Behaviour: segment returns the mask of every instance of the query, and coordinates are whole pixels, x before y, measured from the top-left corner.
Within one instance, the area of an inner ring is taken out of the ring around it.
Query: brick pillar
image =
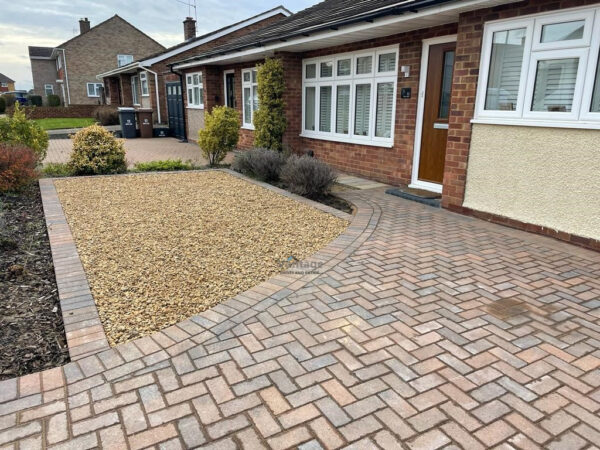
[[[302,55],[288,52],[282,52],[275,55],[282,60],[284,69],[285,87],[283,97],[285,105],[285,113],[287,121],[287,128],[283,138],[284,149],[286,147],[295,152],[300,152],[300,135],[302,128]]]
[[[131,86],[131,75],[121,74],[120,77],[121,88],[122,102],[123,106],[133,106]]]
[[[223,73],[220,67],[216,66],[207,66],[202,69],[203,75],[204,97],[205,111],[211,111],[214,106],[223,105],[224,103]]]
[[[476,12],[460,15],[457,36],[456,57],[455,62],[451,100],[451,106],[445,164],[445,170],[443,183],[442,206],[446,208],[460,208],[463,204],[465,189],[467,168],[471,137],[471,120],[474,115],[475,102],[479,72],[480,55],[483,30],[482,16]]]

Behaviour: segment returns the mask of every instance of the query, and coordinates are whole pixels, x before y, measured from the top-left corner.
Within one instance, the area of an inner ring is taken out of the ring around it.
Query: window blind
[[[313,131],[315,130],[315,93],[316,87],[307,87],[305,95],[305,129]]]
[[[343,85],[341,86],[337,86],[336,95],[336,133],[345,134],[349,134],[349,123],[350,101],[350,85]]]
[[[598,59],[596,74],[595,77],[595,81],[590,112],[600,112],[600,55]]]
[[[371,84],[358,84],[356,87],[355,114],[354,129],[354,134],[360,136],[368,136],[369,132],[370,106]]]
[[[332,86],[320,86],[319,105],[319,131],[327,132],[331,132],[331,120],[332,98]]]
[[[379,55],[378,70],[380,72],[389,72],[395,70],[396,58],[396,53],[387,53]]]
[[[375,135],[379,137],[391,138],[391,128],[393,113],[393,83],[389,82],[385,83],[378,83],[377,88],[376,115],[376,130]]]
[[[544,60],[538,61],[534,92],[531,111],[571,112],[572,107],[579,64],[579,58],[564,58],[566,59]]]
[[[515,111],[517,104],[525,44],[526,28],[496,32],[493,34],[493,40],[487,91],[485,105],[485,110],[506,110]]]
[[[371,73],[372,69],[372,57],[370,56],[367,56],[363,57],[357,57],[356,62],[356,73],[359,74],[367,74]]]

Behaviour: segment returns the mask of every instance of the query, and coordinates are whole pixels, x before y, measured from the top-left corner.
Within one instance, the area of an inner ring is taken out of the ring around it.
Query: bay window
[[[202,72],[198,72],[196,73],[191,73],[186,75],[187,103],[187,107],[189,108],[204,109],[204,100],[203,79]]]
[[[564,126],[600,128],[600,69],[598,65],[600,50],[600,9],[579,8],[571,10],[485,24],[482,56],[475,122],[551,126]]]
[[[347,54],[331,55],[303,61],[303,127],[302,136],[335,141],[389,147],[393,146],[393,134],[396,100],[398,47],[387,47]]]
[[[258,108],[258,98],[257,69],[246,69],[242,71],[243,118],[243,128],[253,129],[253,123],[254,113]]]

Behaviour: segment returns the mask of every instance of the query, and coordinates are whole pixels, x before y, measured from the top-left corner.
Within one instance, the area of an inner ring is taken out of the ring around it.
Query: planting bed
[[[260,283],[283,269],[282,263],[292,256],[303,259],[317,251],[344,231],[348,223],[344,220],[223,172],[207,171],[103,177],[69,178],[54,181],[77,246],[108,339],[112,346],[143,336],[183,320]]]
[[[39,189],[37,183],[18,194],[0,194],[0,380],[39,371],[66,363],[69,359],[52,260]]]

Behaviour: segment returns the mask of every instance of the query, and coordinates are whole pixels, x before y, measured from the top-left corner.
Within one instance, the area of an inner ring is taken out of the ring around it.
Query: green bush
[[[16,97],[12,94],[6,94],[2,96],[4,98],[6,103],[6,107],[10,107],[14,105],[16,102]]]
[[[238,142],[240,124],[238,112],[234,109],[223,106],[215,106],[210,113],[205,114],[205,121],[204,128],[198,131],[198,143],[202,150],[204,156],[208,159],[211,166],[218,164],[223,160],[228,152],[234,149]]]
[[[114,135],[99,125],[92,125],[81,130],[71,137],[73,141],[73,149],[68,167],[71,172],[76,175],[85,175],[108,174],[123,173],[127,170],[123,141],[114,137]]]
[[[4,114],[6,110],[6,101],[4,97],[2,96],[0,96],[0,114]]]
[[[112,125],[116,125],[120,124],[118,111],[114,107],[108,106],[101,106],[96,108],[94,112],[94,117],[97,122],[104,126]]]
[[[42,106],[42,97],[39,95],[29,95],[27,98],[28,105],[33,106]]]
[[[288,159],[281,172],[281,179],[289,190],[294,193],[300,195],[310,198],[320,198],[328,194],[337,178],[336,174],[327,164],[307,155],[302,156],[292,155]]]
[[[61,105],[61,101],[59,96],[55,94],[48,94],[47,97],[48,106],[53,107],[57,107]]]
[[[287,127],[287,123],[285,113],[285,104],[283,100],[283,94],[285,87],[283,64],[280,59],[273,59],[267,58],[265,63],[259,66],[257,75],[258,89],[258,101],[259,107],[254,116],[255,135],[254,144],[259,147],[280,151],[282,150],[282,141],[284,133]]]
[[[59,177],[72,176],[73,174],[67,163],[45,163],[42,169],[43,176],[48,177]]]
[[[286,161],[286,157],[282,153],[271,150],[260,148],[257,148],[237,154],[232,165],[232,169],[244,174],[266,182],[277,182],[280,177],[280,173]]]
[[[48,145],[48,134],[35,122],[27,119],[23,109],[16,103],[12,117],[0,118],[0,142],[16,144],[20,144],[30,148],[36,153],[39,161],[42,161],[46,156]]]
[[[168,171],[187,170],[191,170],[195,167],[191,164],[182,162],[182,160],[180,159],[175,160],[170,159],[164,160],[138,163],[134,165],[135,171],[139,172],[158,171]]]

